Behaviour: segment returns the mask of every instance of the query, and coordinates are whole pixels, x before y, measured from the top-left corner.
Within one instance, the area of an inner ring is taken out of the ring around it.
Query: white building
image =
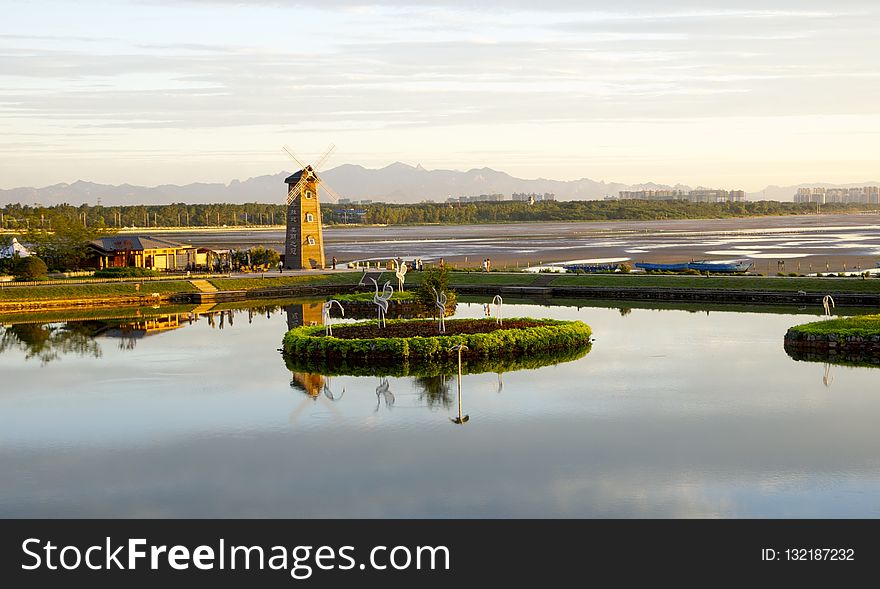
[[[20,257],[28,257],[32,254],[27,248],[18,242],[17,238],[13,237],[12,243],[8,246],[0,248],[0,259],[6,259],[11,258],[17,255]]]

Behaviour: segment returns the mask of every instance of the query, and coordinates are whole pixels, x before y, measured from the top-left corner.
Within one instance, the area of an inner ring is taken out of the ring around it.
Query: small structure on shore
[[[18,241],[16,237],[13,237],[10,245],[0,248],[0,259],[9,259],[17,256],[21,258],[28,257],[32,254],[30,251]]]
[[[161,238],[146,236],[126,236],[101,237],[88,243],[88,247],[93,266],[99,269],[115,267],[136,267],[154,270],[182,270],[195,266],[197,259],[197,249],[193,246]]]

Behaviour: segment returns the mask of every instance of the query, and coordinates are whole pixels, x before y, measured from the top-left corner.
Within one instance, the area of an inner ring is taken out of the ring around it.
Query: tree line
[[[457,224],[562,221],[686,219],[806,214],[815,212],[816,204],[772,201],[756,201],[721,203],[694,203],[683,201],[586,200],[582,201],[545,201],[530,205],[526,202],[505,201],[499,202],[396,204],[378,203],[354,207],[328,203],[322,205],[324,224]],[[53,231],[61,224],[77,224],[97,231],[126,228],[254,226],[283,225],[286,221],[286,206],[282,204],[252,203],[240,204],[177,204],[164,205],[141,205],[119,206],[86,205],[74,206],[65,204],[48,207],[10,204],[0,208],[0,228],[25,232],[34,230]],[[878,209],[877,205],[846,203],[822,204],[822,213],[853,212]]]

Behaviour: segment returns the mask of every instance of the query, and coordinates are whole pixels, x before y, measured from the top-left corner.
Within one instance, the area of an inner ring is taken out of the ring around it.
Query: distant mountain
[[[538,193],[553,192],[559,200],[599,199],[633,187],[624,184],[599,182],[588,179],[561,181],[546,179],[521,179],[489,168],[475,169],[464,172],[449,170],[427,170],[422,167],[396,162],[380,169],[368,169],[358,165],[342,165],[319,174],[340,197],[358,200],[368,199],[399,203],[419,202],[428,199],[444,202],[449,196],[459,196],[500,193],[508,197],[515,192]],[[17,202],[24,204],[95,204],[100,197],[103,205],[126,204],[165,204],[175,202],[199,203],[220,202],[281,202],[285,196],[284,180],[291,172],[282,172],[277,174],[254,177],[243,181],[235,180],[229,184],[215,183],[195,183],[182,186],[170,185],[147,187],[125,184],[117,186],[81,181],[58,184],[41,188],[16,188],[0,191],[0,203]]]
[[[448,197],[500,193],[509,198],[512,193],[554,193],[558,200],[602,199],[607,195],[615,195],[622,190],[676,189],[689,190],[689,186],[679,185],[672,186],[650,183],[632,185],[592,180],[587,178],[569,181],[546,179],[522,179],[488,168],[474,169],[463,172],[451,170],[427,170],[422,167],[396,162],[380,169],[368,169],[358,165],[345,164],[319,174],[340,197],[358,200],[368,199],[397,203],[413,203],[428,199],[443,203]],[[284,180],[291,172],[281,172],[228,183],[195,183],[182,186],[168,184],[152,187],[128,185],[105,185],[80,180],[70,184],[65,183],[39,188],[14,188],[0,191],[0,204],[13,203],[51,205],[65,203],[76,205],[85,203],[95,205],[99,198],[104,205],[233,202],[283,202],[285,195]],[[799,186],[832,186],[823,184],[805,184],[791,187],[768,186],[765,191],[748,194],[750,199],[791,200]],[[860,186],[874,183],[852,184]]]

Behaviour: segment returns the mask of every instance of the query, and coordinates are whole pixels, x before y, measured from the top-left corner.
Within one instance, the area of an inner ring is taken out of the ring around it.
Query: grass
[[[725,290],[780,291],[791,292],[803,291],[820,294],[843,292],[880,292],[880,279],[731,276],[684,276],[600,274],[559,276],[552,277],[548,286],[555,287],[575,286],[617,288],[657,288],[680,289],[707,288]],[[125,297],[138,295],[135,286],[138,282],[32,286],[24,287],[0,288],[0,302]],[[244,290],[304,286],[347,285],[354,289],[361,276],[358,272],[338,272],[291,276],[267,273],[262,277],[208,279],[218,290]],[[449,283],[451,287],[470,285],[505,286],[529,286],[547,275],[525,273],[450,272]],[[182,280],[144,281],[139,294],[185,292],[192,292],[196,290],[188,281]],[[407,273],[406,289],[414,288],[422,282],[420,272]],[[393,272],[386,272],[382,278],[397,286]]]
[[[374,292],[364,292],[362,293],[348,294],[338,295],[334,295],[333,298],[341,302],[373,302]],[[406,291],[402,292],[398,291],[394,291],[391,299],[392,301],[413,302],[418,302],[419,300],[417,293],[410,291]]]
[[[835,335],[839,337],[856,336],[867,337],[880,336],[880,314],[875,314],[819,321],[791,327],[789,331],[805,335]]]
[[[686,289],[700,288],[707,289],[795,292],[801,290],[807,292],[821,293],[838,292],[880,292],[880,279],[844,278],[769,277],[747,276],[687,276],[598,274],[581,276],[561,276],[551,281],[550,286],[616,287]]]
[[[470,273],[462,272],[451,272],[449,275],[449,283],[451,286],[460,285],[501,285],[524,286],[530,285],[537,279],[539,275],[534,273],[496,273],[474,272]]]
[[[126,297],[156,293],[192,292],[197,289],[186,281],[159,281],[144,283],[139,292],[135,289],[137,283],[109,283],[20,287],[0,289],[0,302],[52,300],[61,299],[76,299]]]
[[[212,279],[208,281],[220,290],[246,290],[266,288],[274,288],[292,286],[356,285],[360,278],[360,274],[353,272],[326,274],[287,276],[278,273],[272,274],[267,272],[263,278],[258,277],[248,278],[222,278]],[[393,272],[389,275],[393,277]]]

